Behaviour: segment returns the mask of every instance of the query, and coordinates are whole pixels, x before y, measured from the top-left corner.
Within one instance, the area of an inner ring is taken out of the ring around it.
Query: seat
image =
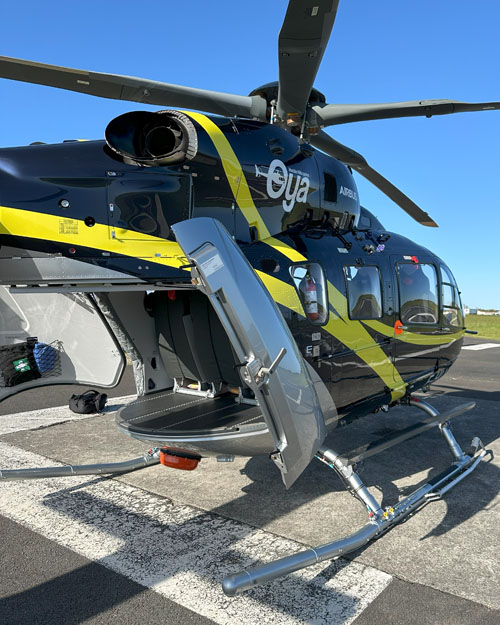
[[[187,379],[197,380],[203,383],[225,383],[238,387],[243,385],[235,366],[236,362],[235,355],[229,340],[209,300],[200,291],[175,291],[175,297],[168,294],[173,292],[158,291],[152,294],[150,305],[154,316],[161,357],[170,376],[178,380]]]

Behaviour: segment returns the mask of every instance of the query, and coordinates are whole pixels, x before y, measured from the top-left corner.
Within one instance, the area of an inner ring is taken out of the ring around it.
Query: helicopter
[[[466,454],[453,436],[448,421],[473,407],[470,403],[441,414],[412,394],[442,377],[458,357],[465,330],[459,291],[451,270],[435,253],[388,229],[361,203],[353,172],[365,177],[423,226],[436,227],[435,221],[356,152],[325,133],[327,127],[361,121],[500,109],[500,102],[464,103],[448,99],[378,104],[329,104],[313,84],[335,21],[338,0],[290,0],[278,41],[279,81],[256,87],[247,97],[0,56],[0,77],[104,97],[162,106],[166,110],[127,112],[108,122],[104,141],[81,141],[0,149],[1,208],[0,217],[1,398],[41,385],[79,383],[112,387],[118,383],[128,358],[132,361],[138,398],[118,413],[118,430],[153,446],[151,452],[131,462],[51,469],[2,470],[0,479],[26,479],[78,473],[118,473],[159,462],[171,468],[194,470],[205,454],[229,460],[234,456],[268,455],[281,472],[285,486],[290,487],[314,458],[330,466],[368,510],[368,524],[348,537],[224,579],[223,589],[230,596],[318,561],[348,553],[378,537],[428,501],[441,496],[475,468],[488,452],[477,437]],[[383,510],[356,473],[357,463],[435,426],[439,428],[454,458],[451,468],[390,508]],[[426,413],[425,421],[343,456],[324,444],[327,433],[397,404],[415,407]]]

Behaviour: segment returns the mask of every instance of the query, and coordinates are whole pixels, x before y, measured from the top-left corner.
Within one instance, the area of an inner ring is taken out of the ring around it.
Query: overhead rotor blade
[[[390,198],[408,214],[419,223],[424,226],[437,227],[437,223],[432,218],[401,191],[389,181],[369,165],[363,156],[350,148],[336,141],[326,133],[322,131],[315,135],[311,135],[310,140],[311,144],[333,157],[343,162],[359,173]]]
[[[171,107],[184,107],[221,115],[255,117],[266,121],[266,100],[260,96],[243,96],[181,86],[133,77],[80,70],[34,62],[10,57],[0,56],[0,77],[9,79],[55,87],[101,97]]]
[[[500,102],[470,103],[453,100],[423,100],[417,101],[371,104],[320,104],[312,106],[317,119],[314,124],[322,127],[354,122],[405,117],[443,115],[457,113],[500,109]]]
[[[289,114],[301,117],[305,111],[318,69],[329,39],[336,15],[339,0],[290,0],[278,41],[279,77],[279,90],[277,106],[278,115],[285,120]]]

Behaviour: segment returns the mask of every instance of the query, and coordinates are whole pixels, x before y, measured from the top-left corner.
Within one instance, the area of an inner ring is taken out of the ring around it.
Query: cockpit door
[[[440,342],[434,340],[441,335],[439,316],[439,292],[437,272],[437,268],[432,258],[419,255],[418,257],[409,255],[403,256],[394,255],[391,257],[395,271],[398,289],[398,319],[401,325],[399,332],[396,336],[395,348],[395,360],[396,368],[403,378],[407,380],[429,372],[437,368],[439,364]]]
[[[237,245],[220,222],[210,218],[196,218],[176,224],[173,228],[177,240],[192,266],[192,277],[197,287],[209,298],[227,333],[237,357],[241,378],[255,393],[276,448],[272,458],[280,469],[285,486],[290,487],[313,458],[325,437],[325,424],[319,400],[306,365],[288,328],[276,304]]]

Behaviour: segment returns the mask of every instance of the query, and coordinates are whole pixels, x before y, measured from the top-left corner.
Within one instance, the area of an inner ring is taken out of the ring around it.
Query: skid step
[[[361,461],[393,447],[398,444],[411,439],[427,431],[471,410],[475,407],[476,403],[472,401],[460,405],[445,412],[432,415],[426,419],[402,429],[393,432],[373,442],[369,443],[347,453],[342,455],[341,460],[346,466],[353,465]],[[411,402],[420,403],[413,399]]]

